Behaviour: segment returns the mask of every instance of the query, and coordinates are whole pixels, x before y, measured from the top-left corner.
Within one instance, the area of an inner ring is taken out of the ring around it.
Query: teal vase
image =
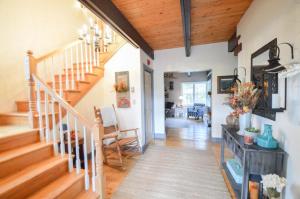
[[[266,124],[264,126],[264,130],[263,134],[257,137],[256,142],[257,140],[257,145],[261,146],[262,147],[270,149],[274,149],[278,148],[278,144],[277,140],[273,138],[272,133],[272,125]]]

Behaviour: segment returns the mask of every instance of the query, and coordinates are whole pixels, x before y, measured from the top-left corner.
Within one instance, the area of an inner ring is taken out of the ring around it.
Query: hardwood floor
[[[220,155],[220,144],[212,142],[210,138],[210,128],[207,128],[205,124],[201,122],[191,120],[177,119],[167,119],[166,123],[167,139],[165,140],[156,140],[151,144],[158,145],[167,146],[181,148],[193,148],[199,150],[203,150],[212,149],[214,152],[216,160],[219,164],[220,160],[219,153]],[[126,170],[122,170],[118,168],[113,168],[106,165],[105,164],[104,168],[106,183],[106,198],[110,199],[112,195],[118,188],[121,183],[128,174],[135,164],[139,157],[128,159],[126,164],[127,166]],[[225,182],[233,199],[234,197],[234,193],[227,180],[225,175]],[[232,156],[229,151],[225,151],[226,157],[228,158]]]

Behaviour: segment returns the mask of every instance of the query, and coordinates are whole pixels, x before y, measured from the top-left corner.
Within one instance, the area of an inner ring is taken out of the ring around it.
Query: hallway
[[[208,130],[203,122],[189,121],[180,128],[173,128],[172,124],[180,124],[180,121],[168,121],[167,132],[167,140],[156,140],[133,165],[130,159],[132,166],[124,180],[112,195],[112,199],[130,199],[141,198],[145,199],[149,198],[180,199],[187,198],[191,199],[195,198],[200,199],[210,198],[218,199],[231,198],[227,189],[214,154],[214,145],[210,140]]]

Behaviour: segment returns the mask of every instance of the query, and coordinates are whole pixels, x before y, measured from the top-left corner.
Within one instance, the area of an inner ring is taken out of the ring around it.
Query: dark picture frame
[[[217,93],[220,94],[230,94],[234,92],[231,89],[232,83],[234,79],[234,75],[229,75],[225,76],[218,76],[217,79]]]
[[[169,90],[174,90],[174,83],[175,82],[171,81],[169,83]]]

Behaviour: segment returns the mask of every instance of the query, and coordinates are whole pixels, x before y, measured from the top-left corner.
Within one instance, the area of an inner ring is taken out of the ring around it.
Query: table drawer
[[[224,140],[228,148],[233,152],[234,152],[234,147],[235,143],[232,137],[227,134],[224,134]]]
[[[241,148],[241,146],[237,144],[236,144],[234,148],[234,154],[235,154],[237,158],[239,158],[241,162],[243,162],[244,152],[243,148]]]

